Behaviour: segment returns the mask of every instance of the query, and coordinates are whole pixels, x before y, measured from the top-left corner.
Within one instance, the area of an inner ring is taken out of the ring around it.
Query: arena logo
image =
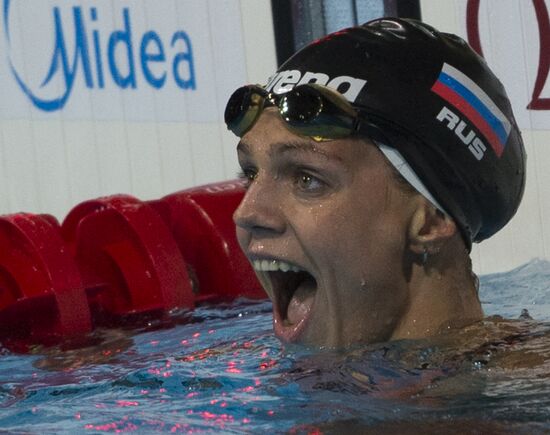
[[[338,91],[351,102],[354,102],[361,91],[367,82],[366,80],[347,76],[339,76],[331,78],[325,73],[307,71],[303,74],[298,70],[285,70],[275,74],[269,78],[265,89],[269,92],[273,92],[277,94],[288,92],[295,87],[303,84],[314,83],[330,87]]]
[[[123,24],[121,28],[113,29],[107,36],[98,30],[100,18],[97,7],[82,8],[74,5],[71,12],[72,23],[64,22],[61,8],[56,6],[51,9],[53,47],[49,68],[39,86],[32,86],[17,70],[10,55],[9,60],[11,70],[19,86],[36,107],[44,111],[55,111],[63,108],[69,99],[79,75],[83,75],[83,81],[88,89],[100,89],[105,88],[109,79],[119,89],[136,89],[142,82],[155,89],[163,88],[170,77],[181,90],[196,90],[195,72],[191,38],[182,30],[175,31],[168,42],[163,41],[158,32],[151,30],[145,32],[137,40],[140,44],[135,48],[136,36],[133,31],[129,7],[125,7],[120,10]],[[15,48],[10,45],[10,10],[13,0],[3,0],[3,15],[5,35],[10,52]],[[53,97],[40,96],[50,83],[49,92],[60,87],[51,81],[55,76],[63,84]],[[70,34],[75,40],[68,40]],[[142,77],[137,77],[140,69]],[[74,47],[70,53],[68,47]],[[123,53],[121,62],[120,53]]]

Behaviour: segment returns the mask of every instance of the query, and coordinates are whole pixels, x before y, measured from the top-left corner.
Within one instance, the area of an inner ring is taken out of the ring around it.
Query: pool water
[[[487,315],[502,315],[513,322],[492,316],[480,324],[428,340],[383,343],[341,352],[282,346],[272,333],[270,302],[237,301],[230,305],[201,307],[192,312],[174,313],[171,319],[151,321],[142,327],[100,331],[92,338],[95,345],[77,349],[37,348],[30,354],[15,354],[3,349],[0,368],[0,432],[17,433],[261,433],[317,434],[322,433],[550,433],[550,262],[535,260],[510,272],[481,277],[480,295]]]

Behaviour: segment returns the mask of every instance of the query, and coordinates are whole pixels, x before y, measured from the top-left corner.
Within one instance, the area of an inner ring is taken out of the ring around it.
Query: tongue
[[[316,281],[312,278],[308,278],[301,282],[295,291],[289,304],[287,310],[287,319],[290,324],[296,324],[307,317],[313,305],[316,288]]]

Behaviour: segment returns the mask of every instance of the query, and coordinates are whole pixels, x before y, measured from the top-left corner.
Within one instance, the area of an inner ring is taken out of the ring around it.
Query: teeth
[[[303,270],[298,267],[288,263],[282,261],[274,260],[254,260],[253,265],[254,269],[258,271],[279,271],[286,272],[290,271],[295,272],[299,272]]]

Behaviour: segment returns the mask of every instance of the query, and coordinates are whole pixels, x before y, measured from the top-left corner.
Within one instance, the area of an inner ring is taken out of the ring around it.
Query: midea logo
[[[17,46],[13,45],[14,38],[10,33],[10,10],[15,1],[11,0],[3,0],[3,16],[5,36],[8,47],[10,68],[19,86],[36,107],[44,111],[57,111],[65,106],[78,79],[89,89],[99,90],[109,86],[124,89],[134,89],[145,84],[156,89],[163,88],[168,80],[172,80],[178,88],[185,90],[196,90],[194,62],[191,39],[184,30],[175,31],[167,41],[163,41],[157,32],[149,30],[140,35],[135,35],[132,27],[130,10],[126,6],[119,11],[122,17],[122,28],[116,28],[106,34],[98,9],[94,7],[73,6],[71,11],[62,12],[58,6],[51,8],[51,14],[48,18],[51,31],[51,41],[45,49],[53,47],[48,59],[49,67],[44,71],[41,80],[29,80],[29,76],[24,74],[14,61],[14,53],[20,57],[27,54],[13,52],[24,49],[21,44]],[[32,73],[36,75],[36,65],[26,55],[25,60],[30,65]],[[26,23],[22,26],[33,26],[37,23]],[[46,42],[38,40],[33,44],[42,44]],[[67,15],[71,17],[70,22],[66,19]],[[107,17],[106,22],[112,21]]]

